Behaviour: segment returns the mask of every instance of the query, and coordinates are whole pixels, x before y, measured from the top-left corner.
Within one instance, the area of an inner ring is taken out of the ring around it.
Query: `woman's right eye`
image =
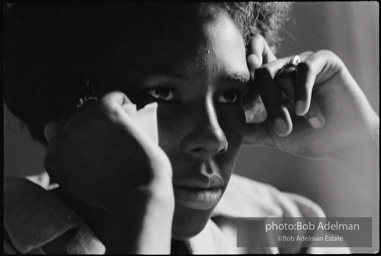
[[[175,101],[175,96],[171,89],[163,88],[154,88],[156,89],[152,89],[147,92],[148,94],[149,95],[155,99],[162,101],[170,102]]]

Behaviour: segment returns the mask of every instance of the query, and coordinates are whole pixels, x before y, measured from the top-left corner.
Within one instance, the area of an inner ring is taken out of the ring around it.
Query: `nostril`
[[[217,154],[218,155],[225,153],[227,150],[227,149],[228,148],[224,147],[218,151]]]
[[[198,147],[191,150],[191,152],[195,154],[201,154],[206,153],[206,150],[205,149],[201,147]]]

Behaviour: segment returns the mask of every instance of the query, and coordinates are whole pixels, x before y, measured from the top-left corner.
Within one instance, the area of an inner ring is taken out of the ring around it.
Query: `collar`
[[[283,216],[283,210],[279,203],[279,193],[276,189],[269,185],[262,183],[237,175],[232,175],[227,188],[221,200],[212,214],[212,217],[227,217],[231,218],[244,217],[279,217]]]
[[[283,214],[283,210],[280,206],[276,195],[276,191],[272,191],[273,187],[262,183],[258,182],[236,175],[232,175],[231,179],[223,197],[214,210],[211,217],[202,231],[197,235],[185,241],[188,248],[192,254],[242,254],[255,252],[256,253],[276,253],[279,251],[275,248],[261,248],[254,250],[250,248],[243,248],[237,247],[236,242],[237,236],[235,226],[235,219],[238,217],[281,217]],[[218,222],[216,218],[220,218]]]
[[[6,178],[4,181],[4,227],[7,232],[12,243],[19,252],[26,253],[32,250],[43,246],[66,233],[67,231],[77,229],[76,235],[82,238],[81,248],[75,248],[72,250],[90,253],[104,253],[105,249],[102,243],[94,236],[92,232],[71,209],[55,196],[45,190],[39,186],[23,178]]]

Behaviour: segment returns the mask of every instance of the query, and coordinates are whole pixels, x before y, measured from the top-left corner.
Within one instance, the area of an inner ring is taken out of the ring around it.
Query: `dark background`
[[[281,57],[290,56],[308,50],[316,51],[322,49],[329,49],[336,53],[344,62],[353,76],[365,93],[374,109],[379,112],[379,2],[311,2],[305,3],[299,2],[294,4],[291,14],[291,19],[287,24],[283,42],[277,56]],[[273,150],[261,148],[242,148],[235,172],[247,177],[276,186],[280,190],[301,194],[319,203],[329,217],[374,217],[374,232],[378,233],[379,191],[379,166],[372,166],[375,172],[369,173],[364,173],[360,170],[350,170],[344,166],[329,161],[311,161]],[[9,113],[4,104],[4,175],[32,175],[43,171],[42,161],[43,155],[43,147],[36,142],[33,142],[18,120]],[[374,246],[371,251],[378,250],[378,238],[374,237]],[[360,152],[365,155],[372,155],[376,152]],[[364,253],[364,248],[359,250]]]

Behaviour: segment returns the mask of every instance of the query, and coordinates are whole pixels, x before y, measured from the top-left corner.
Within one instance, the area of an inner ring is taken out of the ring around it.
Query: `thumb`
[[[273,140],[269,132],[270,128],[267,126],[271,125],[268,121],[259,124],[251,123],[247,123],[246,126],[245,134],[243,140],[243,145],[248,146],[263,146],[272,148],[275,147],[274,141]]]

